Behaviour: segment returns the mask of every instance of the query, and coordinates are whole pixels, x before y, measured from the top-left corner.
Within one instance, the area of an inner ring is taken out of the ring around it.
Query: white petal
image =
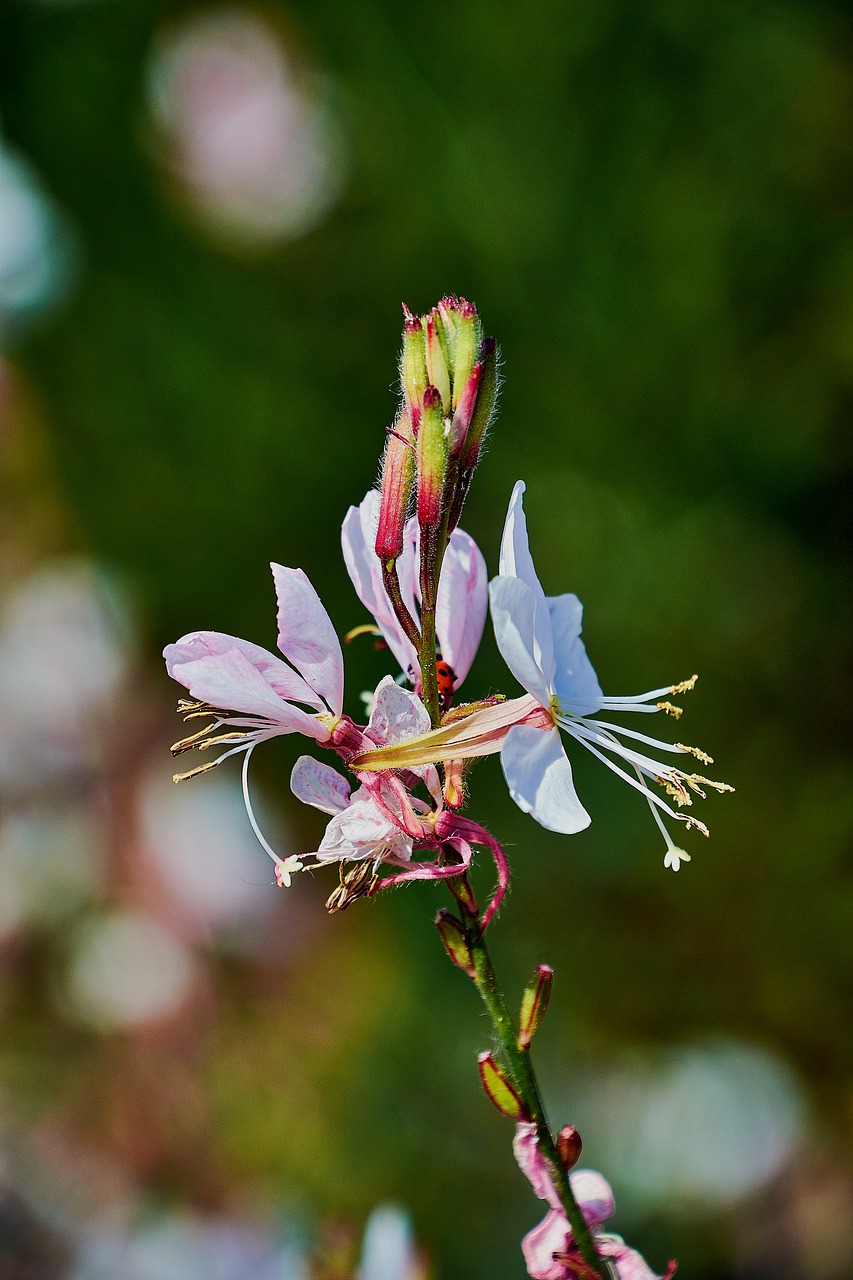
[[[297,799],[322,811],[332,814],[342,812],[349,804],[351,788],[347,780],[331,767],[308,756],[300,756],[296,762],[292,771],[290,782],[291,790]]]
[[[530,553],[525,514],[523,508],[523,497],[526,487],[523,481],[518,481],[513,490],[509,505],[501,543],[499,570],[500,576],[518,577],[527,584],[538,598],[544,596]]]
[[[420,699],[414,693],[399,686],[390,676],[385,676],[375,691],[369,723],[365,735],[379,746],[391,745],[430,731],[431,725],[429,714]]]
[[[531,588],[517,577],[499,577],[492,580],[489,587],[493,625],[497,644],[504,659],[519,683],[545,707],[549,707],[555,662],[550,630],[551,622],[544,595],[538,600]]]
[[[615,1202],[611,1186],[604,1177],[595,1170],[582,1169],[572,1172],[569,1176],[571,1187],[586,1222],[593,1230],[606,1222],[615,1213]]]
[[[297,669],[310,686],[322,697],[335,715],[341,715],[343,696],[343,658],[340,644],[331,621],[315,590],[303,571],[271,563],[278,601],[278,644],[282,653]]]
[[[322,861],[341,859],[351,860],[382,857],[392,855],[406,859],[411,857],[411,842],[397,826],[381,812],[366,789],[362,788],[356,792],[346,810],[332,818],[320,844],[317,856]]]
[[[557,730],[543,731],[530,726],[515,726],[508,734],[501,751],[501,763],[511,796],[523,811],[529,813],[546,829],[568,834],[579,832],[589,825],[590,819],[579,800],[573,783],[571,767]]]
[[[442,566],[436,610],[436,629],[443,657],[453,669],[458,687],[469,672],[481,640],[487,607],[487,570],[484,558],[473,539],[458,527],[452,534]]]
[[[558,597],[547,597],[547,605],[551,619],[555,660],[554,688],[559,700],[561,709],[579,715],[593,715],[602,708],[603,693],[580,636],[581,632],[583,607],[575,594],[567,593]]]

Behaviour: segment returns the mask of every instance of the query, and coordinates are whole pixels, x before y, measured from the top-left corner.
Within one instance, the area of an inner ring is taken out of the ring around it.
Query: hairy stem
[[[403,599],[395,559],[383,559],[381,563],[383,583],[386,593],[403,630],[415,649],[419,653],[421,645],[421,634]]]
[[[476,975],[475,982],[501,1044],[515,1088],[536,1128],[539,1149],[547,1163],[579,1251],[584,1260],[602,1280],[610,1280],[610,1274],[605,1262],[598,1255],[592,1236],[572,1191],[567,1172],[559,1155],[547,1120],[528,1050],[518,1045],[517,1031],[497,982],[488,948],[478,922],[471,922],[467,931],[474,962]]]

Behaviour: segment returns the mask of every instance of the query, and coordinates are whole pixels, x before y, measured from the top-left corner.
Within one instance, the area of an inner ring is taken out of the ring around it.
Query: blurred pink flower
[[[526,1235],[522,1242],[522,1250],[529,1275],[535,1280],[595,1280],[594,1275],[579,1253],[548,1166],[539,1148],[535,1124],[523,1121],[515,1127],[514,1152],[518,1163],[539,1198],[545,1200],[550,1207],[541,1223]],[[661,1280],[646,1263],[639,1253],[627,1246],[619,1236],[598,1230],[615,1212],[615,1203],[611,1188],[602,1175],[592,1170],[578,1170],[569,1174],[569,1182],[584,1218],[592,1233],[599,1255],[607,1260],[616,1280]],[[676,1264],[671,1261],[662,1280],[669,1280],[675,1274]]]
[[[482,636],[487,606],[487,568],[482,554],[470,535],[457,528],[452,534],[443,563],[436,608],[436,630],[441,653],[455,675],[455,688],[460,685],[470,670]],[[397,620],[383,585],[380,561],[375,550],[380,503],[380,494],[372,489],[359,506],[350,508],[342,525],[342,544],[345,563],[359,599],[373,615],[382,635],[404,672],[417,681],[420,675],[416,652]],[[417,520],[413,517],[405,525],[403,551],[396,561],[403,599],[411,615],[417,619],[420,600],[418,534]]]

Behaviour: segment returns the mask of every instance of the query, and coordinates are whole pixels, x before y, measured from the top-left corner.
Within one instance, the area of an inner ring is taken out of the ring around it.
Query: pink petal
[[[617,1238],[610,1240],[603,1239],[598,1242],[599,1253],[604,1257],[611,1259],[615,1266],[619,1280],[660,1280],[638,1252],[632,1249]]]
[[[292,770],[290,782],[292,792],[299,800],[329,814],[335,814],[343,811],[349,805],[351,788],[348,781],[333,768],[308,756],[300,756]]]
[[[549,1170],[540,1150],[535,1125],[531,1122],[522,1122],[517,1125],[513,1145],[514,1154],[520,1168],[530,1182],[537,1196],[548,1203],[553,1209],[561,1209],[561,1203]]]
[[[586,1221],[592,1230],[599,1227],[611,1217],[615,1211],[615,1203],[611,1187],[603,1175],[594,1170],[576,1170],[569,1175],[570,1185]]]
[[[236,637],[214,631],[202,631],[185,635],[177,643],[166,646],[163,653],[169,675],[175,678],[174,667],[179,664],[185,664],[204,657],[215,656],[237,649],[243,654],[275,692],[283,699],[311,706],[319,710],[323,709],[323,702],[306,683],[300,675],[279,658],[261,647]]]
[[[531,1231],[523,1238],[521,1247],[529,1276],[536,1280],[569,1280],[571,1273],[565,1264],[554,1259],[554,1254],[565,1253],[571,1235],[568,1222],[562,1211],[551,1208],[540,1224]]]
[[[280,733],[299,732],[323,742],[329,738],[329,731],[321,725],[317,717],[302,710],[281,699],[242,652],[235,648],[227,652],[185,663],[172,662],[172,676],[187,688],[193,697],[225,712],[234,711],[240,714],[263,717],[275,723]]]
[[[304,571],[271,563],[278,602],[278,646],[287,659],[295,666],[307,682],[324,700],[334,715],[341,716],[343,696],[343,658],[340,644],[328,614]]]
[[[419,670],[415,651],[396,618],[383,585],[380,564],[374,548],[380,501],[379,493],[371,489],[358,508],[350,507],[342,527],[342,546],[345,563],[359,599],[374,617],[382,635],[404,673]],[[409,531],[407,526],[406,545],[397,565],[403,596],[411,613],[414,609],[414,587],[412,569],[414,558]]]
[[[436,628],[443,656],[455,673],[457,687],[469,672],[481,640],[485,619],[488,595],[486,563],[474,540],[458,527],[452,534],[442,568],[436,610]]]

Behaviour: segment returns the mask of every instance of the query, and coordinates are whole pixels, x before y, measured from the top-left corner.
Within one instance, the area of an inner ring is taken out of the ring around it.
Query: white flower
[[[673,843],[657,810],[708,835],[707,828],[693,816],[680,813],[648,786],[647,779],[659,784],[678,807],[691,806],[693,794],[705,795],[704,787],[728,792],[733,788],[664,763],[622,739],[662,752],[693,756],[706,764],[713,761],[697,748],[665,742],[597,717],[603,712],[667,713],[679,718],[681,710],[663,699],[692,689],[696,678],[633,697],[605,697],[581,639],[582,605],[573,593],[547,598],[537,576],[530,553],[522,501],[525,485],[518,481],[511,497],[501,547],[499,576],[490,583],[491,610],[497,643],[512,673],[547,714],[553,727],[544,731],[532,725],[517,725],[508,732],[501,749],[501,762],[512,798],[547,829],[570,834],[584,829],[591,820],[576,794],[571,767],[559,733],[561,728],[644,796],[667,843],[665,865],[675,870],[690,857]],[[629,772],[611,757],[615,756],[629,766]]]

